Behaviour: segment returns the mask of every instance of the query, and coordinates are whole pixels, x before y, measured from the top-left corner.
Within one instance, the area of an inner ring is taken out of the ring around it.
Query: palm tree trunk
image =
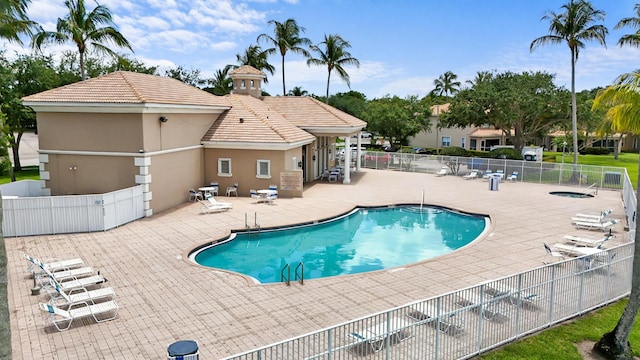
[[[81,75],[81,80],[86,80],[86,72],[84,58],[84,53],[83,51],[79,51],[79,59]]]
[[[574,157],[573,155],[574,172],[574,176],[577,171],[578,155],[578,144],[577,121],[577,107],[576,103],[575,80],[575,64],[576,58],[575,53],[575,49],[571,48],[571,55],[572,56],[571,63],[571,97],[572,119],[573,147]]]
[[[633,360],[633,356],[630,344],[628,340],[637,314],[640,307],[640,235],[638,225],[640,222],[636,221],[635,236],[634,255],[632,269],[631,291],[628,302],[616,326],[613,331],[605,334],[602,337],[594,346],[594,350],[610,359],[623,360]],[[636,215],[640,210],[640,201],[636,206]],[[640,197],[640,191],[637,191],[636,198]],[[640,180],[639,178],[636,186],[640,186]],[[640,157],[639,159],[639,169],[640,167]],[[636,188],[640,190],[640,187]]]
[[[326,99],[325,102],[327,104],[329,104],[329,91],[330,77],[331,71],[329,71],[327,79]]]
[[[285,59],[284,55],[282,55],[282,63],[281,61],[282,69],[282,76],[283,92],[283,96],[286,96],[285,79]]]

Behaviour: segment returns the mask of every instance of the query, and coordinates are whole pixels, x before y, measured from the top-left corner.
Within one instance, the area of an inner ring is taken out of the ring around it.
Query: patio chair
[[[107,300],[112,300],[115,296],[115,291],[110,287],[105,287],[93,290],[88,290],[85,288],[79,288],[70,290],[66,292],[62,289],[60,283],[54,279],[50,279],[51,286],[56,292],[50,294],[51,297],[50,304],[60,307],[67,307],[67,308],[76,304],[85,303],[94,304],[97,302]]]
[[[76,305],[68,310],[63,309],[51,304],[39,303],[40,309],[50,314],[49,321],[59,331],[63,331],[70,328],[74,320],[92,317],[97,323],[116,319],[119,308],[116,302],[112,300],[96,304],[81,303],[81,306]]]
[[[278,194],[278,186],[276,185],[271,184],[268,189],[272,192],[268,195],[268,199],[269,203],[273,203],[277,198]]]
[[[44,274],[43,268],[52,271],[56,271],[66,269],[71,269],[79,267],[83,265],[83,260],[80,258],[76,258],[64,260],[54,259],[49,259],[44,262],[23,253],[23,257],[30,263],[27,271],[35,275],[39,273]]]
[[[457,317],[455,313],[438,313],[437,309],[425,304],[422,303],[411,306],[411,311],[406,315],[409,317],[421,323],[427,324],[448,335],[454,336],[458,336],[464,333],[464,326],[465,324],[464,319]]]
[[[446,176],[448,173],[448,168],[445,166],[444,166],[434,175],[439,176]]]
[[[553,251],[551,248],[547,243],[544,243],[543,242],[547,257],[548,256],[552,256],[550,257],[555,258],[559,257],[563,260],[565,260],[565,258],[563,254],[557,251]],[[545,262],[543,259],[543,263],[546,264],[550,264],[550,262]]]
[[[456,303],[457,305],[468,309],[477,313],[486,320],[494,322],[502,322],[508,319],[508,316],[499,310],[499,302],[491,298],[487,297],[483,299],[482,295],[475,293],[467,293],[459,299]]]
[[[382,350],[387,342],[388,337],[391,345],[401,342],[411,337],[413,335],[407,329],[414,325],[401,319],[395,317],[389,320],[390,328],[387,325],[386,321],[374,324],[370,327],[352,332],[347,336],[356,341],[355,347],[360,354],[364,356],[372,352],[374,353]]]
[[[511,181],[517,181],[518,176],[519,172],[517,171],[513,171],[512,174],[507,177],[506,180]]]
[[[588,255],[588,256],[601,254],[606,253],[604,249],[598,248],[582,247],[573,245],[561,244],[554,244],[553,248],[564,255],[577,257],[582,256]]]
[[[482,177],[483,180],[487,180],[488,182],[488,179],[492,177],[493,173],[491,169],[487,169],[486,173],[485,171]]]
[[[604,222],[579,221],[573,221],[573,224],[576,228],[581,229],[593,230],[610,231],[613,225],[617,224],[617,219],[612,219]]]
[[[463,176],[463,179],[467,180],[474,179],[478,178],[478,171],[476,170],[474,170],[469,173]]]
[[[226,192],[226,196],[228,197],[232,195],[232,194],[236,196],[237,198],[238,194],[237,190],[238,188],[238,182],[235,182],[233,186],[227,187]]]
[[[211,190],[208,192],[215,196],[218,196],[218,192],[219,186],[218,182],[214,181],[212,181],[211,183],[210,181],[210,186],[214,188],[216,188]]]
[[[39,273],[34,273],[35,279],[39,281],[43,286],[49,277],[50,277],[58,281],[63,281],[69,279],[93,275],[95,274],[94,270],[90,267],[72,268],[73,269],[63,268],[57,268],[53,271],[47,269],[45,272],[46,265],[39,260],[25,255],[25,258],[43,271]]]
[[[583,235],[579,236],[573,235],[565,235],[563,238],[569,242],[574,244],[576,246],[600,247],[607,241],[616,236],[608,234],[601,238],[594,238],[589,236]]]
[[[537,303],[540,298],[539,294],[516,289],[503,284],[486,282],[483,288],[485,293],[495,298],[507,299],[512,305],[525,307],[530,310],[539,310]]]
[[[227,202],[218,202],[214,197],[210,197],[210,198],[204,201],[200,201],[201,205],[202,205],[201,210],[202,214],[206,214],[214,212],[223,212],[233,208],[232,204]]]
[[[500,169],[499,169],[493,174],[499,176],[501,180],[502,179],[503,179],[505,175],[504,170]]]
[[[189,197],[188,201],[193,201],[202,200],[203,198],[203,194],[197,191],[193,188],[192,188],[190,189],[189,190]]]
[[[261,202],[265,199],[259,194],[258,194],[257,190],[253,189],[250,189],[250,196],[252,199],[256,199],[259,201],[257,202]]]

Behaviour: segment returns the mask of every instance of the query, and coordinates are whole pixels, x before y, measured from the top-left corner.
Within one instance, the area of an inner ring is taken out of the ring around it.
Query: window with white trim
[[[257,173],[256,177],[259,178],[271,178],[270,169],[270,160],[257,160]]]
[[[441,139],[441,145],[444,147],[450,147],[451,145],[451,137],[449,136],[442,136]]]
[[[229,158],[219,158],[218,161],[218,176],[225,177],[231,177],[232,175],[231,159]]]
[[[461,146],[462,148],[466,148],[466,137],[461,137]]]

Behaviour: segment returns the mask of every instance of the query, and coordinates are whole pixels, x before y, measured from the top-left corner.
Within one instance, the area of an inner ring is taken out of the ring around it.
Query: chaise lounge
[[[116,318],[118,313],[119,307],[115,301],[108,301],[102,303],[90,305],[87,303],[83,303],[82,306],[74,307],[68,310],[62,309],[54,305],[39,303],[40,309],[50,314],[49,321],[59,331],[63,331],[70,328],[74,320],[91,317],[98,323],[111,320]]]

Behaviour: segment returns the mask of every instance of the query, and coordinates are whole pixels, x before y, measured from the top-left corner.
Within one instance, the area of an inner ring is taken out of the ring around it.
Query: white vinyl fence
[[[104,231],[144,217],[142,185],[103,194],[83,195],[54,196],[16,197],[11,196],[3,197],[3,233],[5,237],[84,232]]]

